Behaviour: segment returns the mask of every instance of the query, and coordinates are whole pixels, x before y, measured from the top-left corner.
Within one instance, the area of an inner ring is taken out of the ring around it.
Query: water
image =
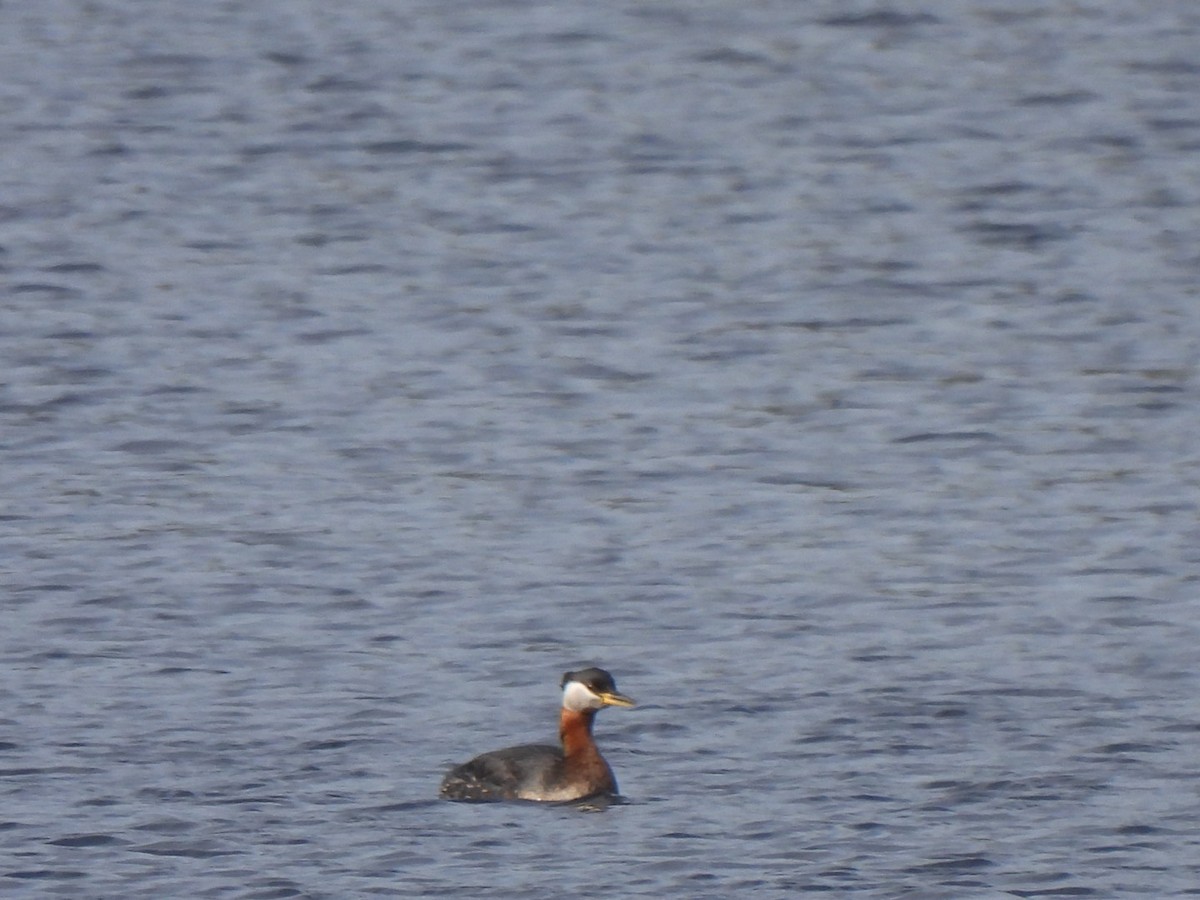
[[[57,3],[0,6],[1,360],[0,876],[6,895],[89,897],[613,896],[1100,897],[1192,895],[1199,885],[1195,739],[1200,731],[1198,338],[1200,334],[1200,15],[1191,3],[755,3]],[[602,811],[436,802],[441,772],[483,750],[552,737],[559,673],[592,662],[609,667],[640,707],[602,713],[597,731],[627,800]]]

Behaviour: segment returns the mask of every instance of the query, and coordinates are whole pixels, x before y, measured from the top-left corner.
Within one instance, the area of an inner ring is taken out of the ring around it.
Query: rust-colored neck
[[[595,716],[595,710],[571,710],[564,707],[561,711],[559,731],[564,753],[567,758],[586,756],[599,755],[592,734],[593,723]]]
[[[607,792],[616,793],[616,783],[610,768],[600,753],[592,736],[592,728],[596,710],[577,711],[563,708],[560,717],[560,734],[564,756],[564,777],[567,785],[576,797]]]

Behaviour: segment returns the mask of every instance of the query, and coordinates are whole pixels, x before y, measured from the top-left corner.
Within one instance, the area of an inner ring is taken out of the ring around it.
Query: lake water
[[[1158,3],[639,1],[48,2],[0,5],[0,480],[0,893],[74,898],[621,897],[1169,897],[1200,893],[1200,582],[1200,7],[1188,0]],[[560,673],[592,662],[610,669],[639,708],[601,713],[596,730],[626,799],[604,810],[437,802],[443,770],[485,749],[552,738]]]

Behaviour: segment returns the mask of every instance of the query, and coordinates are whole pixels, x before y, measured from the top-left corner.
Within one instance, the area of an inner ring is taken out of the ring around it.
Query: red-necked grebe
[[[598,750],[592,735],[593,721],[598,710],[607,706],[632,707],[635,701],[617,691],[613,678],[606,670],[592,667],[564,674],[561,684],[563,691],[559,730],[561,747],[546,745],[523,745],[483,754],[451,770],[442,781],[439,793],[445,799],[467,801],[521,800],[561,802],[617,793],[617,785],[611,769]]]

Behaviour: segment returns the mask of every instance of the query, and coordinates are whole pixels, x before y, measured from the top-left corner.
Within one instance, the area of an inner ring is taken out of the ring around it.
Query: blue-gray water
[[[0,575],[0,894],[78,898],[623,897],[1166,897],[1198,893],[1200,728],[1200,12],[1195,3],[771,0],[207,2],[56,1],[0,4]],[[559,673],[591,661],[609,667],[640,707],[602,713],[597,730],[628,802],[602,811],[437,802],[443,769],[487,748],[552,737]]]

